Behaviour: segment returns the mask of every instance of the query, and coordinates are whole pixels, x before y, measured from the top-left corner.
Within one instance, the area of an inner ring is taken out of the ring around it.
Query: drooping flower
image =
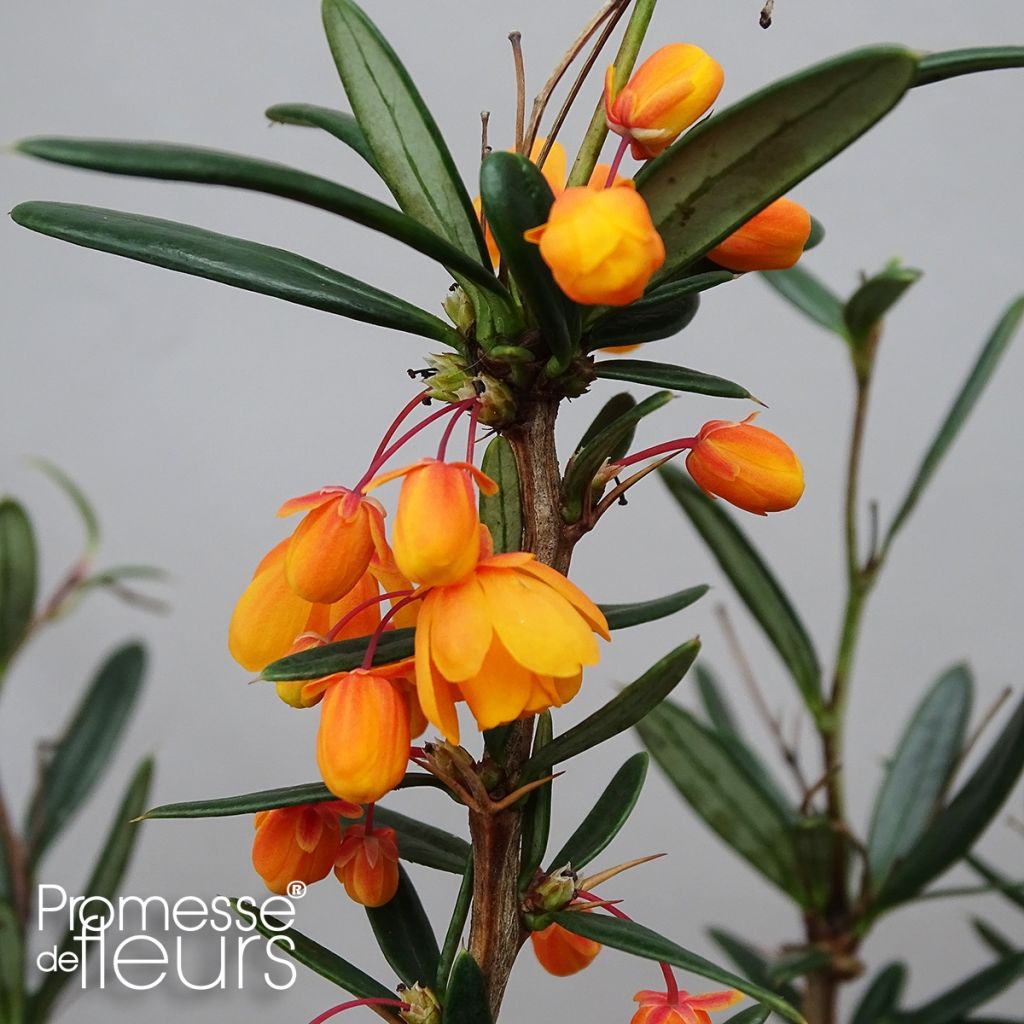
[[[426,717],[451,742],[458,743],[459,729],[454,703],[460,697],[466,700],[481,729],[488,729],[569,701],[579,689],[583,668],[600,660],[593,632],[609,640],[606,620],[598,607],[562,574],[538,562],[531,553],[515,552],[483,558],[467,576],[455,584],[433,588],[424,598],[417,625],[415,655],[417,696]]]
[[[363,808],[344,801],[328,802],[265,810],[260,812],[254,818],[255,835],[252,852],[252,864],[271,892],[284,895],[291,881],[300,881],[309,884],[321,880],[330,872],[341,849],[341,836],[338,817],[359,818]]]
[[[571,976],[586,968],[602,949],[601,944],[571,932],[556,923],[552,923],[544,929],[530,933],[531,942],[538,961],[547,972],[558,977]]]
[[[366,824],[354,824],[346,828],[335,864],[335,874],[352,900],[367,907],[379,907],[390,901],[397,891],[399,880],[398,850],[394,829],[377,827],[367,830]]]
[[[566,189],[552,205],[547,222],[526,232],[525,239],[539,244],[541,257],[550,269],[558,285],[568,297],[581,304],[621,306],[640,298],[649,280],[665,259],[664,244],[653,223],[646,203],[627,180],[615,187],[604,189],[582,187]]]
[[[636,993],[634,1000],[640,1004],[630,1024],[711,1024],[710,1012],[727,1009],[743,999],[743,994],[735,990],[721,991],[692,995],[683,990],[672,992],[658,992],[650,990],[644,990]]]
[[[614,93],[614,66],[609,68],[606,77],[604,100],[607,123],[610,130],[630,141],[632,154],[638,161],[658,156],[688,127],[704,115],[714,102],[722,88],[725,74],[719,64],[696,45],[676,43],[662,47],[641,64],[621,91]]]
[[[783,196],[776,200],[748,221],[707,254],[709,259],[727,269],[739,272],[785,269],[794,265],[802,254],[811,232],[811,219],[807,210],[799,204]]]
[[[696,483],[708,494],[719,497],[744,510],[761,515],[790,508],[798,502],[805,488],[802,466],[794,453],[780,438],[768,431],[751,424],[753,414],[741,422],[718,420],[709,421],[702,426],[686,459],[686,467]]]

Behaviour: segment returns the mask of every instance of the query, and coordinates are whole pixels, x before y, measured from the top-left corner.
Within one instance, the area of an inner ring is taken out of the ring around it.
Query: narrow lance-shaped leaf
[[[637,404],[635,397],[628,392],[619,392],[606,401],[593,419],[573,451],[573,459],[577,456],[609,427],[634,409]],[[627,438],[616,446],[611,458],[621,458],[628,452],[635,430],[635,425],[633,431],[629,432]]]
[[[486,981],[480,968],[470,953],[464,950],[457,956],[452,970],[443,1011],[442,1024],[493,1024],[489,1005]]]
[[[869,344],[884,317],[908,289],[921,278],[922,272],[913,268],[905,267],[895,262],[861,284],[844,306],[843,319],[848,336],[855,349],[862,349]]]
[[[431,925],[413,884],[404,869],[400,868],[400,880],[396,895],[384,906],[366,909],[367,916],[382,953],[403,983],[409,986],[419,983],[429,987],[437,976],[440,954]]]
[[[466,841],[435,826],[384,807],[377,804],[374,811],[375,823],[395,829],[400,859],[455,874],[463,874],[467,863],[471,858],[471,847]]]
[[[631,314],[652,312],[664,306],[666,310],[675,309],[682,298],[711,289],[738,279],[739,275],[733,272],[717,268],[698,273],[694,273],[649,289],[643,297],[626,307],[594,307],[584,314],[588,331],[596,329],[598,335],[609,336],[609,331],[601,326],[610,319]]]
[[[710,589],[708,585],[699,585],[659,598],[645,601],[616,604],[601,604],[600,607],[606,618],[610,630],[626,628],[658,620],[690,606],[705,595]]]
[[[289,681],[321,678],[335,673],[350,671],[361,667],[370,641],[370,637],[361,637],[325,645],[279,659],[263,669],[259,678],[270,681]],[[373,665],[387,664],[412,656],[414,652],[414,628],[405,628],[383,634],[374,654]]]
[[[472,859],[468,859],[439,958],[436,982],[434,989],[443,1004],[454,962],[461,947],[463,934],[472,904],[474,875]]]
[[[905,985],[907,972],[904,963],[894,962],[884,967],[874,978],[862,996],[851,1019],[851,1024],[877,1024],[890,1018],[897,1010]]]
[[[662,301],[646,303],[643,299],[632,305],[614,309],[595,321],[589,332],[585,348],[589,351],[604,347],[651,342],[672,337],[684,330],[694,319],[700,307],[700,296],[695,291],[690,291]]]
[[[0,680],[9,661],[24,639],[32,620],[37,588],[37,558],[34,534],[31,523],[23,507],[13,499],[2,499],[0,503]]]
[[[48,460],[41,458],[34,458],[31,463],[52,480],[64,493],[75,507],[82,521],[86,538],[84,555],[93,556],[99,548],[100,536],[100,527],[97,515],[91,503],[78,485],[59,467]]]
[[[497,434],[488,445],[481,462],[481,470],[498,484],[498,492],[494,495],[480,494],[480,521],[489,528],[496,554],[521,550],[523,530],[520,485],[514,451],[506,438]]]
[[[600,361],[593,367],[597,378],[627,381],[684,392],[729,398],[757,400],[746,388],[724,378],[672,364],[635,359],[613,359]]]
[[[265,110],[265,116],[271,121],[282,124],[319,128],[327,132],[348,146],[366,161],[379,174],[374,156],[355,117],[349,113],[318,105],[303,103],[285,103],[275,105]]]
[[[1015,883],[977,855],[972,854],[965,858],[967,865],[989,883],[1004,896],[1019,907],[1024,909],[1024,895],[1021,891],[1022,883]]]
[[[763,1024],[768,1020],[772,1009],[758,1005],[758,1006],[749,1007],[730,1017],[722,1024]]]
[[[800,1000],[800,994],[794,986],[787,982],[780,982],[773,979],[771,972],[773,962],[759,950],[750,944],[732,934],[716,928],[710,928],[709,934],[739,971],[756,983],[775,992],[792,1005],[797,1005]]]
[[[460,335],[440,319],[399,298],[342,273],[285,250],[175,222],[139,215],[67,203],[29,202],[15,207],[10,216],[21,226],[75,244],[355,319],[429,338],[462,349],[464,342]]]
[[[806,268],[799,264],[786,270],[768,271],[762,273],[762,279],[793,306],[810,319],[841,337],[845,337],[845,327],[843,317],[843,303],[836,294]]]
[[[917,86],[934,83],[961,75],[1003,69],[1024,68],[1024,46],[991,46],[930,53],[919,58],[917,73],[913,84]]]
[[[896,1024],[950,1024],[961,1020],[963,1016],[995,997],[1024,975],[1024,952],[1017,952],[981,970],[918,1008],[900,1013],[895,1018]]]
[[[523,813],[519,885],[522,890],[531,883],[544,858],[547,847],[550,831],[552,796],[552,782],[531,792],[529,796]],[[536,754],[553,739],[553,726],[550,711],[545,711],[538,717],[532,750]]]
[[[1017,944],[985,920],[978,918],[971,918],[972,927],[979,938],[995,955],[1001,959],[1017,952]]]

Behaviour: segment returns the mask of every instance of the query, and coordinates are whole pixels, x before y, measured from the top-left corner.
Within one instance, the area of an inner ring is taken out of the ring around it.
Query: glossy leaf
[[[371,637],[361,637],[328,644],[279,659],[265,668],[260,675],[261,679],[271,681],[289,681],[321,678],[335,673],[351,671],[361,666]],[[414,652],[414,628],[405,628],[383,634],[374,654],[373,665],[387,664],[412,656]]]
[[[929,826],[890,875],[878,896],[878,908],[886,909],[912,898],[928,884],[963,857],[993,819],[1013,788],[1024,767],[1024,701],[1021,701],[985,756],[945,809],[933,819]]]
[[[1017,952],[981,970],[922,1006],[896,1015],[894,1024],[951,1024],[996,996],[1024,975],[1024,952]]]
[[[853,1014],[850,1024],[878,1024],[891,1019],[897,1010],[905,986],[907,973],[905,965],[900,962],[893,962],[884,967],[873,979],[861,997]]]
[[[721,929],[711,928],[709,934],[740,972],[756,983],[775,992],[792,1005],[798,1005],[800,1001],[800,994],[795,987],[787,982],[776,981],[771,975],[772,961],[761,952],[745,941]]]
[[[670,693],[686,674],[700,650],[700,641],[695,638],[678,647],[659,661],[643,675],[620,691],[612,700],[582,721],[559,736],[531,757],[524,767],[521,781],[539,777],[554,765],[565,761],[634,726]]]
[[[0,504],[0,679],[7,664],[24,639],[32,620],[37,588],[37,552],[32,525],[23,507],[13,499],[1,499]]]
[[[589,332],[586,347],[588,351],[608,346],[643,343],[673,337],[685,329],[693,320],[699,310],[700,295],[691,290],[669,300],[663,297],[657,302],[648,303],[642,300],[630,305],[613,309],[596,320]]]
[[[774,83],[698,125],[636,175],[638,188],[666,245],[667,259],[660,276],[666,277],[697,259],[761,210],[844,149],[893,108],[912,83],[918,67],[914,54],[898,47],[880,46],[853,51]]]
[[[632,382],[679,391],[720,397],[758,400],[745,388],[727,379],[672,364],[635,359],[613,359],[599,361],[594,368],[597,378]]]
[[[957,665],[942,675],[919,704],[896,746],[876,799],[867,845],[868,864],[874,888],[880,887],[893,865],[905,856],[927,827],[947,787],[962,746],[972,704],[973,682],[966,665]]]
[[[641,752],[632,756],[620,767],[585,818],[559,851],[549,861],[548,873],[568,864],[577,872],[590,863],[608,846],[625,824],[639,799],[646,776],[649,759],[646,753]]]
[[[971,854],[965,858],[967,865],[989,883],[998,891],[1018,907],[1024,909],[1024,895],[1020,891],[1022,883],[1015,883],[977,855]]]
[[[275,123],[318,128],[327,132],[348,146],[360,156],[376,171],[377,167],[375,158],[355,117],[349,113],[318,105],[303,103],[286,103],[272,106],[265,111],[265,116]]]
[[[634,409],[637,403],[633,395],[627,392],[620,392],[608,399],[595,416],[574,450],[573,459],[608,428]],[[635,428],[624,442],[618,445],[610,457],[614,459],[623,457],[627,453],[632,442]]]
[[[98,549],[101,535],[99,521],[93,506],[79,486],[58,466],[46,459],[34,458],[30,462],[61,489],[75,507],[82,521],[86,537],[84,555],[93,556]]]
[[[835,293],[800,263],[790,269],[762,272],[761,278],[780,295],[811,320],[842,337],[846,336],[843,315],[843,303]]]
[[[970,48],[926,54],[919,59],[914,86],[934,83],[961,75],[994,70],[1024,68],[1024,46],[994,46]]]
[[[458,955],[453,966],[443,1011],[442,1024],[492,1024],[485,978],[475,960],[468,951],[463,950]]]
[[[971,920],[974,931],[985,945],[999,958],[1004,958],[1017,952],[1017,947],[1015,943],[988,922],[976,917]]]
[[[507,439],[497,434],[487,446],[481,464],[481,470],[499,485],[498,493],[492,496],[481,493],[479,511],[481,522],[489,528],[496,554],[522,550],[522,513],[519,477],[514,452]]]
[[[605,616],[610,630],[627,628],[664,618],[691,605],[704,596],[710,589],[708,585],[698,585],[663,597],[646,601],[617,604],[601,604],[600,607]]]
[[[405,985],[412,986],[418,982],[429,987],[436,978],[440,955],[431,925],[413,884],[404,869],[400,868],[400,880],[396,895],[384,906],[366,909],[366,914],[382,954]]]
[[[887,549],[896,534],[905,522],[967,419],[995,371],[999,361],[1024,317],[1024,295],[1012,303],[999,321],[983,347],[979,356],[952,405],[919,467],[908,492],[888,529],[882,549]]]
[[[521,891],[530,884],[544,859],[550,834],[552,795],[552,784],[550,783],[535,790],[528,796],[523,813],[519,884]],[[532,752],[537,753],[553,739],[553,727],[550,711],[544,711],[537,719]]]
[[[823,705],[820,664],[808,634],[779,583],[728,513],[716,502],[706,497],[684,472],[673,466],[665,466],[660,471],[667,486],[708,546],[751,613],[758,622],[788,668],[809,710],[816,715],[821,713]]]
[[[723,1024],[763,1024],[768,1020],[772,1009],[758,1005],[743,1010],[724,1021]]]
[[[467,842],[437,827],[376,804],[374,811],[374,821],[378,824],[395,829],[400,859],[450,873],[462,875],[471,856],[471,848]]]
[[[801,1023],[803,1019],[799,1012],[774,992],[740,977],[694,953],[687,950],[650,929],[636,923],[594,913],[589,914],[569,911],[563,911],[551,915],[552,919],[566,929],[610,947],[651,960],[664,962],[745,993],[789,1020]]]
[[[62,830],[81,808],[112,759],[141,691],[147,656],[141,645],[133,642],[117,650],[101,666],[84,695],[43,771],[38,788],[31,801],[27,830],[29,864],[36,865]]]
[[[20,226],[75,244],[355,319],[429,338],[459,349],[464,345],[460,335],[440,319],[399,298],[342,273],[288,251],[172,221],[75,204],[30,202],[17,205],[10,215]]]
[[[828,952],[820,949],[809,949],[786,954],[774,962],[771,969],[772,978],[778,983],[799,979],[807,975],[831,966],[832,958]]]
[[[908,289],[922,277],[922,271],[902,266],[897,262],[862,283],[845,304],[843,312],[843,321],[850,340],[856,348],[862,348],[868,344],[878,329],[883,318]]]
[[[708,666],[702,662],[696,665],[695,670],[696,686],[706,715],[711,725],[719,735],[740,736],[739,727],[733,710],[721,689],[718,679]]]
[[[443,1004],[454,963],[462,944],[462,938],[471,908],[474,884],[473,863],[470,858],[466,864],[461,884],[452,913],[444,942],[440,954],[436,982],[433,989]]]

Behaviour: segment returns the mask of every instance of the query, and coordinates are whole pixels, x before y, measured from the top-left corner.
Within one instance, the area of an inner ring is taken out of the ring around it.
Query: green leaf
[[[471,909],[474,885],[473,862],[470,858],[466,864],[461,884],[452,913],[444,942],[441,950],[434,991],[443,1004],[452,971],[453,965],[461,946],[463,933]]]
[[[523,814],[520,864],[519,887],[522,891],[532,882],[544,858],[549,840],[552,798],[552,784],[548,783],[529,794]],[[553,727],[550,711],[545,711],[538,716],[532,751],[535,755],[553,739]]]
[[[1017,906],[1024,909],[1024,895],[1019,891],[1022,884],[1013,882],[977,855],[971,854],[965,858],[967,865]]]
[[[480,520],[490,530],[496,554],[522,550],[522,514],[519,478],[514,452],[507,439],[497,434],[487,446],[481,464],[481,470],[498,484],[498,493],[492,496],[480,495]]]
[[[651,960],[663,962],[743,992],[788,1019],[802,1024],[803,1018],[798,1011],[774,992],[736,975],[637,923],[597,914],[562,911],[551,915],[552,919],[566,929],[607,946]]]
[[[347,145],[366,161],[374,170],[378,170],[375,158],[355,117],[351,114],[322,106],[304,103],[286,103],[272,106],[265,111],[265,116],[270,120],[277,123],[322,129]]]
[[[971,920],[973,929],[984,944],[1001,959],[1011,955],[1018,951],[1015,943],[988,922],[974,916]]]
[[[884,317],[908,289],[922,277],[920,270],[902,266],[896,262],[862,283],[846,303],[843,310],[843,321],[850,340],[856,349],[863,349],[877,332]]]
[[[780,295],[811,320],[840,336],[845,338],[845,328],[843,316],[843,301],[818,278],[799,264],[786,270],[766,271],[761,274],[762,279]]]
[[[826,234],[826,230],[823,224],[817,219],[812,214],[810,218],[811,224],[811,229],[803,250],[805,253],[815,248],[824,241]]]
[[[588,351],[603,347],[650,342],[675,336],[687,327],[694,319],[699,309],[700,296],[692,289],[670,299],[662,295],[657,302],[642,299],[628,306],[613,309],[596,320],[589,332],[586,347]]]
[[[1024,67],[1024,46],[993,46],[971,48],[926,54],[919,59],[916,78],[913,84],[917,86],[942,81],[955,76],[993,70]]]
[[[789,820],[736,763],[722,740],[681,707],[667,701],[653,709],[636,727],[641,740],[674,787],[709,826],[730,846],[778,886],[806,904],[806,894],[800,880]]]
[[[789,1003],[796,1006],[800,1001],[800,994],[795,987],[788,983],[775,980],[771,973],[772,961],[748,943],[721,929],[711,928],[709,934],[739,970],[752,981],[775,992]]]
[[[578,871],[594,860],[609,844],[625,824],[638,801],[646,776],[649,759],[646,753],[640,752],[629,758],[617,771],[591,810],[556,855],[549,860],[548,873],[568,864]]]
[[[996,996],[1024,975],[1024,952],[1017,952],[979,971],[924,1005],[896,1015],[894,1024],[950,1024]]]
[[[889,1019],[896,1012],[905,986],[907,973],[905,965],[900,962],[892,962],[879,971],[863,994],[853,1014],[850,1024],[880,1024]]]
[[[231,903],[235,913],[267,939],[275,939],[275,948],[287,954],[293,959],[357,998],[395,999],[395,992],[322,945],[293,928],[284,926],[283,922],[271,915],[253,911],[253,901],[247,898],[241,901],[232,898]]]
[[[117,896],[140,833],[140,827],[135,821],[145,807],[153,774],[153,763],[150,758],[140,763],[128,784],[92,870],[89,880],[81,891],[94,899],[112,900]],[[75,975],[60,971],[45,975],[45,979],[30,999],[28,1019],[39,1024],[49,1019],[53,1008],[65,985]],[[78,946],[77,936],[80,932],[80,922],[76,922],[76,926],[65,933],[59,945],[58,956]]]
[[[639,192],[647,201],[654,222],[665,243],[668,256],[659,276],[666,277],[697,259],[773,201],[839,153],[894,107],[912,82],[918,66],[915,54],[898,47],[878,46],[850,52],[775,83],[709,119],[685,135],[657,159],[647,164],[636,177]]]
[[[526,241],[523,233],[546,222],[554,198],[550,187],[539,169],[522,155],[505,152],[493,152],[481,164],[480,187],[483,212],[507,267],[539,329],[552,358],[552,376],[567,369],[580,335],[580,315],[578,307],[562,292],[542,258],[537,244]]]
[[[404,869],[400,868],[399,886],[395,896],[382,907],[366,908],[366,913],[382,954],[405,985],[412,986],[418,982],[429,987],[436,979],[440,955],[431,925],[413,884]]]
[[[17,143],[17,150],[48,161],[115,174],[234,187],[286,198],[330,212],[396,239],[483,287],[504,295],[504,289],[490,270],[414,218],[358,192],[324,178],[282,165],[228,152],[168,143],[60,138],[31,138]]]
[[[48,460],[38,457],[31,460],[31,464],[48,476],[65,494],[75,507],[82,520],[86,536],[85,556],[94,556],[99,547],[101,533],[98,518],[92,505],[81,489],[63,470]]]
[[[25,950],[23,930],[14,908],[4,900],[0,899],[0,1018],[7,1024],[22,1024],[23,1019],[25,984]]]
[[[633,395],[627,392],[620,392],[608,399],[594,418],[574,450],[573,458],[577,457],[582,450],[588,446],[608,428],[634,409],[637,403]],[[628,451],[633,439],[635,423],[624,442],[619,444],[610,457],[614,459],[623,457]]]
[[[348,317],[421,336],[461,349],[464,343],[460,335],[440,319],[403,300],[342,273],[285,250],[175,222],[139,215],[67,203],[27,202],[15,207],[10,216],[21,226],[75,244]]]
[[[894,864],[903,858],[920,837],[932,819],[946,789],[960,753],[972,703],[973,682],[967,666],[957,665],[942,675],[919,704],[898,742],[876,799],[868,839],[868,865],[873,886],[879,889]]]
[[[788,668],[809,710],[816,716],[822,712],[821,671],[818,659],[807,632],[778,582],[730,516],[718,504],[704,495],[685,473],[673,466],[665,466],[659,471],[670,491],[708,546],[751,613],[758,622]]]
[[[458,955],[453,966],[442,1017],[443,1024],[492,1024],[485,978],[475,960],[468,951],[463,950]]]
[[[27,514],[21,505],[12,499],[1,499],[0,504],[0,680],[8,663],[25,638],[32,620],[37,588],[37,555],[33,529]]]
[[[289,681],[321,678],[335,673],[351,671],[361,667],[371,638],[362,637],[328,644],[279,659],[268,666],[261,672],[259,679],[270,681]],[[387,664],[412,656],[414,652],[414,629],[410,627],[383,634],[374,654],[373,665]]]
[[[567,523],[573,523],[579,520],[584,510],[584,496],[591,489],[595,476],[608,460],[621,457],[622,446],[630,443],[637,424],[643,418],[663,407],[673,397],[669,391],[659,391],[623,412],[582,444],[570,461],[563,482],[563,515]]]
[[[471,857],[471,848],[467,842],[437,827],[376,804],[374,810],[374,823],[395,829],[400,859],[462,876]],[[431,979],[424,979],[425,984]]]
[[[812,948],[787,954],[776,960],[771,969],[773,979],[777,982],[784,982],[799,978],[831,966],[833,957],[825,950]]]
[[[720,735],[739,737],[740,731],[734,713],[722,691],[716,676],[704,663],[698,663],[695,669],[695,676],[697,688],[705,713],[715,731]]]
[[[582,721],[565,732],[532,756],[523,768],[520,784],[540,776],[548,769],[577,755],[634,726],[670,693],[686,674],[700,650],[700,640],[695,638],[673,650],[639,678],[621,690],[612,700]]]
[[[679,391],[721,397],[757,400],[745,387],[723,378],[672,364],[633,359],[610,359],[595,363],[594,372],[598,378],[632,382]]]
[[[31,801],[26,833],[28,841],[27,859],[31,866],[37,865],[58,835],[80,809],[110,763],[141,691],[146,663],[146,653],[139,643],[130,643],[117,650],[101,666],[84,695],[42,773],[38,787]]]
[[[631,627],[664,618],[693,604],[707,593],[710,588],[706,585],[698,585],[660,598],[639,602],[598,605],[606,618],[609,630],[616,630]]]
[[[919,467],[908,492],[888,529],[883,546],[883,552],[888,549],[894,537],[911,513],[924,490],[967,419],[995,371],[1001,357],[1011,341],[1024,315],[1024,295],[1009,306],[990,335]]]
[[[983,759],[946,808],[936,816],[905,857],[894,869],[879,893],[876,906],[879,911],[913,898],[926,885],[958,861],[966,854],[994,817],[1012,790],[1024,767],[1024,700],[1022,700]]]
[[[772,1009],[758,1005],[746,1009],[732,1016],[722,1024],[763,1024],[768,1020]]]

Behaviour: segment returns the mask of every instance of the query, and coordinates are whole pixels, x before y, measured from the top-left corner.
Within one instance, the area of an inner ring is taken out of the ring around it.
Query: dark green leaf
[[[667,248],[667,259],[660,276],[665,277],[694,261],[851,143],[894,107],[912,82],[917,69],[916,56],[901,48],[878,46],[845,54],[775,83],[700,124],[642,170],[635,179]]]
[[[519,479],[514,452],[507,439],[497,434],[486,448],[481,464],[481,470],[498,484],[499,490],[494,496],[480,495],[480,521],[489,528],[496,554],[522,550],[522,515]]]
[[[603,604],[599,606],[605,615],[610,631],[627,628],[664,618],[691,605],[705,595],[710,588],[706,585],[698,585],[663,597],[646,601],[620,604]]]
[[[941,676],[922,700],[897,743],[883,782],[877,794],[868,840],[868,864],[873,886],[879,889],[893,865],[904,857],[928,826],[946,789],[961,749],[972,703],[973,683],[967,666],[956,665]]]
[[[823,282],[799,264],[789,269],[763,272],[761,278],[780,295],[806,316],[827,329],[841,336],[845,336],[842,301]]]
[[[639,678],[627,686],[609,702],[578,724],[557,737],[553,741],[531,757],[523,769],[522,782],[539,777],[548,769],[577,755],[634,726],[670,693],[686,674],[700,650],[700,641],[696,637],[672,651]]]
[[[633,395],[627,392],[621,392],[611,397],[602,407],[594,418],[574,450],[574,458],[582,450],[588,446],[609,427],[636,407],[637,403]],[[635,432],[635,425],[634,430],[630,432],[627,439],[616,448],[611,458],[620,458],[627,454]]]
[[[811,222],[811,229],[807,240],[804,246],[804,252],[810,251],[822,243],[826,234],[826,230],[823,224],[816,218],[812,215],[810,218]]]
[[[736,975],[643,926],[636,923],[594,913],[590,914],[570,911],[563,911],[551,915],[553,920],[568,930],[610,947],[639,956],[645,959],[664,962],[745,993],[790,1020],[803,1023],[803,1016],[776,993]]]
[[[853,1014],[850,1024],[881,1024],[890,1019],[897,1010],[905,984],[907,971],[904,963],[894,962],[884,967],[874,978],[862,996]]]
[[[25,984],[25,945],[22,927],[14,908],[0,897],[0,1018],[7,1024],[22,1024],[23,1019]]]
[[[289,681],[321,678],[335,673],[351,671],[361,666],[371,637],[361,637],[328,644],[279,659],[265,668],[260,675],[261,679],[271,681]],[[412,656],[414,652],[414,629],[410,627],[383,634],[375,652],[373,665],[387,664]]]
[[[367,162],[373,169],[377,171],[376,161],[354,116],[348,113],[317,105],[302,103],[287,103],[274,105],[266,110],[265,115],[271,121],[283,124],[320,128],[346,144]]]
[[[945,809],[936,817],[899,864],[895,867],[878,895],[878,909],[886,909],[912,898],[931,881],[963,857],[992,820],[1013,788],[1024,767],[1024,701],[1021,702],[984,758]]]
[[[853,345],[858,349],[867,345],[878,329],[883,318],[902,296],[906,290],[919,280],[922,275],[921,271],[894,263],[862,283],[846,303],[843,312],[843,322]]]
[[[739,737],[740,731],[733,711],[721,690],[721,686],[713,672],[703,663],[697,663],[695,670],[695,679],[699,695],[706,714],[712,726],[719,735]]]
[[[976,917],[971,919],[973,929],[984,944],[1001,959],[1009,956],[1018,951],[1015,943],[988,922]]]
[[[100,528],[98,518],[92,505],[81,489],[63,470],[48,460],[37,457],[31,460],[32,464],[50,478],[65,494],[75,507],[82,521],[86,536],[85,555],[90,556],[95,554],[98,549],[100,540]]]
[[[627,306],[613,309],[596,320],[589,332],[586,347],[588,351],[603,347],[642,343],[673,337],[687,327],[695,317],[700,307],[700,296],[692,290],[671,298],[660,297],[657,302],[642,300]]]
[[[1024,67],[1024,46],[994,46],[972,48],[926,54],[919,59],[917,74],[913,84],[917,86],[941,81],[960,75],[993,70],[1019,68]]]
[[[553,784],[549,783],[535,790],[529,795],[523,813],[519,886],[522,891],[532,882],[544,858],[549,840]],[[553,727],[550,711],[545,711],[538,716],[532,751],[535,755],[553,739]]]
[[[994,997],[1024,975],[1024,952],[1018,952],[985,968],[918,1008],[900,1013],[895,1016],[895,1024],[950,1024]]]
[[[710,499],[678,468],[666,465],[660,471],[667,486],[708,546],[740,596],[786,664],[809,710],[816,716],[822,712],[821,669],[809,636],[780,585],[728,513]]]
[[[23,507],[13,499],[2,499],[0,503],[0,680],[9,661],[24,639],[32,621],[37,585],[37,559],[35,539],[31,523]]]
[[[477,963],[467,951],[463,951],[456,957],[448,987],[442,1020],[443,1024],[492,1024],[485,979]]]
[[[471,848],[467,842],[437,827],[376,804],[374,811],[374,821],[378,824],[395,829],[400,859],[454,874],[463,874],[471,855]]]
[[[473,897],[473,864],[471,858],[467,862],[440,955],[436,983],[433,989],[443,1004],[454,962],[461,946],[463,933],[468,919]]]
[[[285,250],[175,222],[133,214],[67,203],[31,202],[19,204],[10,215],[23,227],[79,245],[359,320],[407,332],[461,348],[464,339],[440,319],[403,300],[342,273]]]
[[[757,1005],[743,1010],[732,1016],[722,1024],[764,1024],[768,1019],[771,1013],[770,1008],[764,1007]]]
[[[396,895],[384,906],[366,909],[367,916],[382,954],[405,985],[412,986],[418,982],[429,987],[437,976],[440,955],[431,925],[413,884],[404,869],[400,868],[400,880]]]
[[[629,758],[615,774],[589,813],[555,856],[550,859],[548,873],[569,864],[576,872],[593,861],[610,843],[626,823],[640,795],[647,772],[648,755],[641,752]]]
[[[563,481],[563,515],[567,522],[577,522],[584,510],[584,496],[592,486],[595,476],[608,460],[619,458],[623,444],[629,444],[639,421],[662,407],[673,398],[669,391],[659,391],[633,406],[606,425],[577,450],[570,462]]]
[[[819,949],[810,949],[787,954],[775,961],[771,968],[772,979],[777,983],[781,983],[797,979],[830,966],[832,962],[832,956],[826,951]]]
[[[141,645],[133,642],[117,650],[100,668],[81,700],[44,770],[30,806],[27,831],[29,864],[36,865],[62,830],[80,809],[111,760],[141,691],[147,656]]]
[[[792,1005],[797,1005],[800,1001],[800,995],[796,988],[787,982],[777,982],[772,978],[771,971],[772,961],[748,943],[731,934],[719,929],[711,928],[708,935],[717,943],[740,972],[756,983],[775,992]]]
[[[913,482],[886,534],[883,550],[887,549],[910,514],[994,373],[1001,357],[1011,341],[1024,315],[1024,295],[1012,303],[997,324],[984,346],[919,467]]]
[[[550,187],[539,169],[522,155],[505,152],[493,152],[483,161],[480,173],[480,184],[482,208],[506,266],[516,283],[552,357],[552,376],[565,370],[573,355],[580,334],[580,316],[578,307],[568,299],[555,282],[550,270],[541,257],[538,245],[525,240],[523,233],[546,222],[554,198]]]
[[[721,397],[758,400],[745,388],[727,379],[672,364],[633,359],[612,359],[597,362],[594,368],[597,378],[627,381],[685,392]]]
[[[977,855],[971,854],[965,858],[967,865],[1016,905],[1024,910],[1024,896],[1020,891],[1022,883],[1014,883]]]

